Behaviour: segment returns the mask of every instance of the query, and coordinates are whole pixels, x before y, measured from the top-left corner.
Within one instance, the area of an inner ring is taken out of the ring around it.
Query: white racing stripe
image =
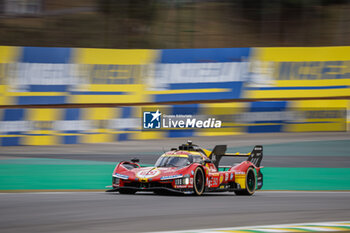
[[[287,232],[289,231],[278,229],[271,229],[267,228],[265,229],[251,229],[251,230],[263,232],[276,233]]]
[[[335,222],[327,222],[307,223],[287,224],[269,225],[257,226],[241,227],[223,228],[201,229],[188,230],[174,231],[170,231],[156,232],[159,233],[218,233],[231,232],[242,233],[246,233],[245,229],[246,230],[256,231],[269,233],[288,232],[293,232],[293,228],[295,231],[316,232],[329,232],[333,231],[334,232],[343,230],[347,228],[350,232],[350,221],[339,221]]]
[[[295,228],[299,228],[304,230],[315,231],[334,231],[334,230],[326,228],[319,227],[309,226],[295,226]]]
[[[316,225],[321,226],[344,226],[344,223],[346,224],[350,224],[349,222],[336,222],[333,223],[331,222],[327,223],[319,223]]]

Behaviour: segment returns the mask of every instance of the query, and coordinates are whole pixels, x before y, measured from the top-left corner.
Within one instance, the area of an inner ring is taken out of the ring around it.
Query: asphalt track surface
[[[0,158],[42,158],[83,160],[116,162],[124,160],[129,160],[135,157],[141,159],[141,163],[148,164],[154,164],[157,159],[163,152],[187,142],[185,138],[174,138],[170,139],[143,141],[128,141],[105,144],[68,145],[60,146],[43,146],[37,147],[33,146],[11,147],[3,147],[0,151]],[[270,134],[250,134],[231,136],[203,137],[195,137],[189,138],[195,143],[205,148],[210,149],[219,144],[225,144],[232,148],[239,147],[246,147],[246,151],[239,152],[248,152],[252,149],[254,145],[264,145],[266,149],[270,144],[274,144],[302,142],[321,142],[316,145],[322,145],[323,142],[331,140],[346,140],[350,143],[350,132],[331,132],[329,133],[292,133]],[[312,151],[296,154],[292,151],[299,148],[293,148],[293,145],[289,146],[287,151],[280,150],[278,155],[272,156],[265,152],[262,165],[268,167],[317,167],[340,168],[350,168],[350,151],[349,146],[345,143],[335,148],[327,148],[329,152],[329,156],[318,156],[318,153]],[[241,161],[243,159],[223,158],[222,165],[232,165],[232,163]]]
[[[283,192],[261,191],[250,197],[235,196],[234,193],[209,193],[200,197],[190,196],[161,196],[150,193],[138,193],[134,195],[121,195],[117,193],[92,192],[42,193],[0,193],[0,232],[85,232],[142,232],[247,226],[259,225],[333,221],[344,221],[350,219],[350,192]],[[183,143],[185,139],[173,139],[169,140],[160,140],[136,142],[127,142],[98,145],[79,145],[48,147],[23,147],[1,148],[0,158],[50,158],[73,159],[107,161],[117,161],[139,155],[144,163],[153,163],[156,157],[153,152],[162,152],[161,148],[169,149]],[[232,147],[270,144],[277,143],[324,141],[331,140],[350,140],[350,133],[316,133],[306,134],[262,134],[227,137],[199,138],[192,138],[193,141],[208,148],[212,148],[215,144],[227,144]],[[349,167],[349,156],[319,156],[311,154],[292,156],[265,156],[263,166],[269,166],[296,167],[301,166],[301,160],[309,167]]]
[[[93,232],[144,232],[206,228],[230,227],[290,223],[333,221],[350,219],[350,192],[262,192],[250,197],[236,196],[232,193],[208,194],[200,197],[192,196],[160,196],[152,194],[121,195],[117,193],[30,193],[0,194],[0,224],[2,233],[13,232],[82,232],[86,233]]]

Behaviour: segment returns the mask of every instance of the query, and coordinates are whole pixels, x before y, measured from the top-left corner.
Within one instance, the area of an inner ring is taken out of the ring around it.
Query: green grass
[[[22,159],[0,160],[0,190],[65,190],[69,189],[76,190],[82,189],[86,190],[93,189],[104,189],[106,185],[111,185],[111,178],[112,172],[115,166],[114,162],[101,162],[74,160],[54,159],[38,159],[32,158],[30,159]],[[263,190],[350,190],[350,168],[288,168],[276,167],[270,168],[263,168],[264,182]]]
[[[350,190],[350,168],[291,168],[273,167],[271,168],[263,168],[264,182],[263,190]]]

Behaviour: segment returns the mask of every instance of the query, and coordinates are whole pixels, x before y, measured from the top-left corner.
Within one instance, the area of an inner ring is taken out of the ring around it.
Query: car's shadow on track
[[[105,194],[109,195],[124,196],[153,196],[172,197],[221,197],[219,196],[224,197],[230,196],[235,197],[239,197],[232,192],[228,192],[204,193],[200,196],[197,196],[193,194],[189,194],[173,193],[156,194],[152,192],[141,192],[133,194],[121,194],[118,192],[106,192]],[[247,197],[252,197],[257,194],[255,194],[251,196],[244,196]]]

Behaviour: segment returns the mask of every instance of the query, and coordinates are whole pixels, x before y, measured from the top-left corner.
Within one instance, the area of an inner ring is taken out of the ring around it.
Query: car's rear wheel
[[[193,188],[194,194],[199,196],[200,194],[201,196],[204,191],[205,187],[205,177],[203,169],[199,167],[198,167],[195,169],[193,183]]]
[[[251,166],[249,169],[248,167],[246,178],[246,189],[245,189],[234,191],[236,195],[253,195],[255,193],[256,189],[256,176],[253,168]]]
[[[128,189],[120,189],[119,192],[121,194],[135,194],[136,192],[136,190]]]

